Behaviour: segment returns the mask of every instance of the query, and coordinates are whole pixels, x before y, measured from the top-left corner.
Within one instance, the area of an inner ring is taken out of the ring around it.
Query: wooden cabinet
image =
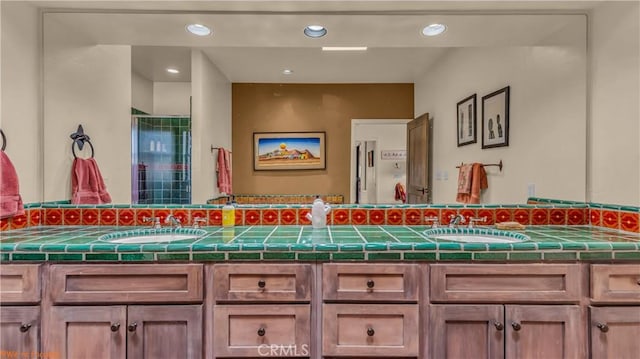
[[[579,358],[586,357],[586,352],[580,343],[585,343],[580,306],[566,305],[548,306],[520,305],[430,305],[430,317],[431,349],[433,358]]]
[[[430,266],[431,284],[430,292],[432,302],[463,303],[485,302],[498,303],[578,303],[583,295],[581,275],[581,268],[579,264],[544,264],[434,264]]]
[[[10,304],[36,304],[40,302],[40,265],[34,264],[4,264],[0,266],[0,301],[3,305]]]
[[[591,266],[591,293],[592,303],[640,303],[640,265],[601,265],[595,264]]]
[[[293,304],[291,305],[220,305],[215,308],[214,321],[216,326],[214,342],[216,343],[214,350],[217,357],[248,357],[275,356],[308,357],[310,353],[310,310],[309,305]]]
[[[359,305],[355,304],[323,304],[323,334],[322,341],[323,355],[328,356],[413,357],[418,355],[419,330],[418,305],[376,304]]]
[[[308,264],[276,264],[266,265],[244,264],[216,264],[213,269],[207,268],[207,273],[213,272],[211,276],[207,275],[207,296],[214,299],[206,301],[213,307],[213,318],[208,318],[207,329],[207,337],[213,342],[212,349],[207,351],[207,355],[219,358],[246,357],[311,357],[316,344],[311,342],[312,312],[311,304],[314,294],[311,290],[315,284],[312,267]]]
[[[194,305],[120,306],[55,306],[51,308],[51,315],[45,331],[44,352],[59,353],[59,358],[163,358],[202,358],[202,305]]]
[[[615,358],[618,359],[637,359],[640,352],[640,306],[630,306],[626,307],[590,307],[591,358],[595,359]]]
[[[323,264],[322,347],[322,355],[330,357],[417,357],[419,353],[420,331],[420,308],[418,304],[420,283],[420,267],[413,264],[373,264],[351,263],[337,264]]]
[[[1,306],[0,311],[0,349],[6,353],[36,353],[40,352],[40,340],[39,336],[40,330],[40,306]]]

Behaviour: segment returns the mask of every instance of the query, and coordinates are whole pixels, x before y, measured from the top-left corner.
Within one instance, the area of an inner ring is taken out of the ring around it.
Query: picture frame
[[[254,170],[258,171],[265,170],[271,171],[278,170],[314,170],[326,168],[326,132],[253,132],[253,148]]]
[[[457,121],[456,131],[457,137],[457,146],[459,147],[477,142],[477,127],[476,94],[474,94],[462,100],[457,103]]]
[[[509,145],[509,113],[510,85],[482,97],[482,149],[507,146]]]

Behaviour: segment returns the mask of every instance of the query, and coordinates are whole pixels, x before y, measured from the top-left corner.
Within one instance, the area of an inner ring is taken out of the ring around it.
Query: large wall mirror
[[[505,13],[503,8],[431,15],[424,4],[403,4],[394,11],[393,3],[342,5],[354,11],[336,11],[335,6],[316,2],[288,9],[270,8],[270,4],[255,5],[255,11],[235,11],[220,4],[213,11],[155,12],[130,8],[108,11],[59,9],[43,12],[43,201],[69,198],[69,135],[80,122],[92,136],[97,158],[115,203],[131,203],[131,155],[132,107],[155,116],[191,115],[191,195],[194,205],[218,195],[211,147],[226,146],[233,149],[234,173],[240,194],[273,194],[279,186],[286,184],[290,194],[343,194],[347,202],[352,202],[350,183],[351,119],[406,119],[428,112],[433,117],[432,164],[433,203],[455,203],[456,166],[463,162],[504,162],[504,171],[488,170],[490,186],[483,203],[524,203],[528,195],[585,201],[586,181],[586,140],[587,80],[586,19],[585,15],[532,12]],[[327,169],[303,173],[257,174],[251,168],[250,134],[254,132],[313,131],[327,132]],[[413,84],[404,110],[376,115],[366,111],[366,100],[361,114],[351,112],[333,122],[299,120],[315,112],[337,113],[348,101],[327,84]],[[482,149],[482,97],[506,86],[511,88],[509,146]],[[477,94],[477,143],[456,146],[457,102],[473,94]],[[325,84],[320,95],[290,95],[274,88],[290,84]],[[248,122],[240,109],[231,106],[241,96],[241,101],[254,101],[251,110],[259,110],[262,115]],[[329,30],[325,37],[311,40],[302,33],[306,25],[320,23]],[[431,22],[447,23],[447,31],[439,36],[425,37],[420,30]],[[321,46],[368,45],[366,52],[323,52]],[[184,26],[194,23],[210,24],[213,34],[200,37],[188,33]],[[266,91],[235,91],[233,84],[272,84]],[[180,74],[174,76],[166,72],[167,67],[179,67]],[[375,150],[402,150],[398,148],[379,148]]]

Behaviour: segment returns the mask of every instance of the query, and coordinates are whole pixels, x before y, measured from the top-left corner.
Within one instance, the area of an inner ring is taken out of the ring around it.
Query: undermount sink
[[[196,239],[207,234],[207,231],[201,229],[183,228],[173,228],[151,229],[147,228],[145,229],[140,229],[115,232],[103,235],[98,239],[112,243],[128,244],[149,243],[163,243],[183,240]]]
[[[432,229],[424,231],[425,235],[432,239],[471,243],[516,243],[526,241],[530,239],[529,236],[519,233],[508,231],[489,229],[471,228],[441,228],[437,229]]]

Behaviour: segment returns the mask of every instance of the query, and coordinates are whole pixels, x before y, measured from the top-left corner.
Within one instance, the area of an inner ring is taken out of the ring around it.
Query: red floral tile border
[[[327,224],[340,225],[350,224],[359,225],[431,225],[436,218],[441,225],[447,225],[453,215],[462,214],[467,221],[472,218],[484,218],[480,225],[492,225],[498,222],[515,221],[525,225],[591,225],[640,234],[640,213],[636,212],[603,208],[582,208],[560,207],[538,208],[532,207],[472,208],[342,208],[334,207],[327,217]],[[147,226],[151,224],[147,219],[157,217],[163,225],[168,215],[172,215],[177,218],[186,226],[191,226],[196,218],[204,220],[202,225],[215,226],[221,225],[222,213],[220,208],[164,208],[160,209],[144,208],[86,208],[61,207],[57,208],[28,208],[23,215],[0,220],[0,231],[9,230],[41,225],[92,225]],[[235,215],[236,225],[310,225],[306,215],[310,212],[309,208],[245,208],[236,208]]]

